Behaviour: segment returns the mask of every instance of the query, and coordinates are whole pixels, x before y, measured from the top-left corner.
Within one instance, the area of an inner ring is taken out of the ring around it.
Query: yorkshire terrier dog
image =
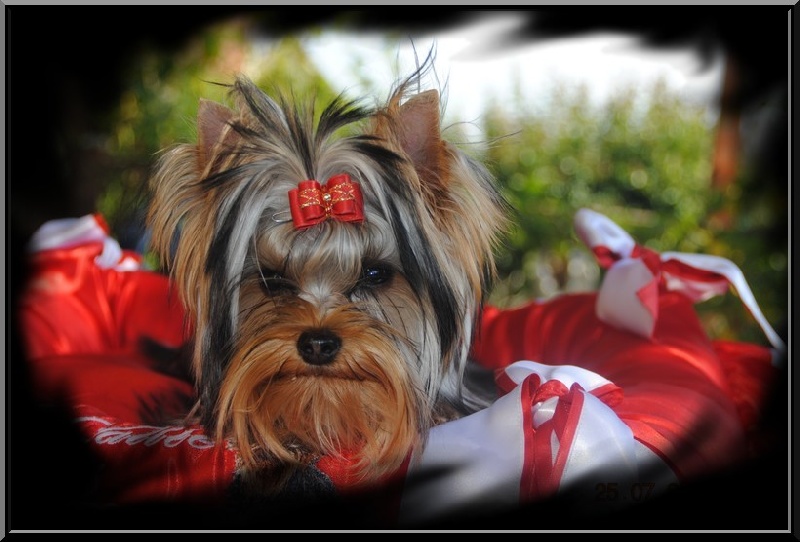
[[[313,106],[299,107],[281,97],[271,98],[242,75],[230,86],[232,107],[201,99],[197,122],[197,144],[179,144],[162,154],[151,179],[152,202],[148,215],[153,250],[170,272],[190,320],[193,336],[191,367],[198,398],[194,413],[210,435],[238,446],[244,472],[256,473],[268,463],[301,467],[326,454],[349,458],[362,482],[374,481],[400,468],[412,449],[423,447],[430,427],[489,405],[491,401],[466,375],[473,330],[495,271],[494,252],[506,223],[506,205],[486,167],[441,137],[439,90],[421,90],[423,76],[433,70],[428,60],[415,73],[395,84],[386,103],[372,108],[339,96],[317,116]]]

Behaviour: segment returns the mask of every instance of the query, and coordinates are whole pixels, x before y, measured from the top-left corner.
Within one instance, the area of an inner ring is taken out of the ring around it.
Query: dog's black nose
[[[340,349],[341,345],[341,339],[334,333],[326,329],[316,329],[303,332],[300,336],[297,343],[297,348],[301,356],[306,363],[314,365],[324,365],[332,362]]]

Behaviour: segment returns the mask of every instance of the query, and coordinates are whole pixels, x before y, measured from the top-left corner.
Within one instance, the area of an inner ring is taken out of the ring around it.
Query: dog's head
[[[462,406],[470,401],[461,384],[476,317],[494,272],[493,250],[504,223],[504,204],[486,168],[441,137],[439,91],[414,92],[422,71],[397,84],[385,105],[372,109],[338,98],[316,117],[314,110],[269,97],[246,78],[238,78],[231,88],[234,108],[203,100],[198,108],[198,143],[180,145],[164,153],[152,178],[153,200],[148,218],[155,251],[170,269],[195,330],[194,368],[203,423],[218,437],[234,439],[247,465],[265,457],[292,463],[323,454],[351,453],[367,480],[397,468],[413,447],[421,445],[440,405]]]

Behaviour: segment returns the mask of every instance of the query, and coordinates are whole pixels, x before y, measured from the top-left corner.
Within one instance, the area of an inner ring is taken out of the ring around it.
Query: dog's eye
[[[394,275],[394,271],[391,267],[381,264],[368,264],[363,267],[359,282],[359,286],[368,288],[380,286],[389,282]]]
[[[266,294],[271,296],[286,293],[291,293],[297,290],[296,289],[295,285],[278,272],[270,270],[262,270],[260,283]]]

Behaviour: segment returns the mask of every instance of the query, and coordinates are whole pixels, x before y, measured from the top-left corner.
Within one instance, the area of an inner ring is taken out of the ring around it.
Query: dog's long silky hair
[[[209,101],[199,102],[197,143],[172,147],[159,160],[152,179],[153,202],[148,217],[154,251],[170,271],[193,326],[194,343],[192,367],[198,392],[198,410],[201,422],[218,438],[233,438],[247,464],[265,456],[288,462],[360,444],[356,459],[366,479],[394,470],[413,447],[422,445],[430,425],[454,409],[464,414],[487,404],[462,384],[476,319],[495,273],[494,251],[505,225],[506,205],[486,167],[441,137],[439,90],[417,91],[431,65],[430,58],[418,71],[396,84],[384,105],[372,108],[339,96],[316,117],[313,107],[299,108],[284,98],[272,99],[245,77],[238,77],[230,88],[234,109]],[[287,192],[305,179],[323,180],[344,172],[360,185],[364,202],[364,222],[352,225],[332,220],[299,231],[289,219]],[[290,350],[303,327],[321,324],[339,329],[350,346],[342,353],[348,374],[318,382],[307,392],[286,377],[298,355]],[[364,279],[364,270],[374,261],[386,280]]]

